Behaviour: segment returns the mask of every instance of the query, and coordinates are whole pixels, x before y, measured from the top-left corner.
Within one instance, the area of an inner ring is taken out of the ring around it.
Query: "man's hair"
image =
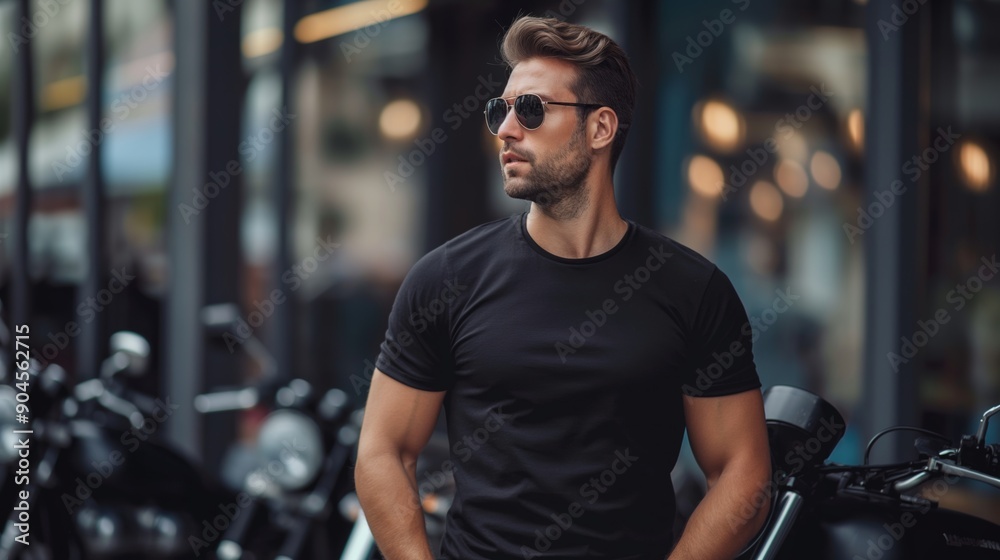
[[[627,129],[632,122],[636,91],[638,83],[623,49],[606,35],[584,26],[564,22],[553,18],[523,17],[516,20],[507,31],[502,42],[501,51],[504,62],[512,69],[520,62],[537,57],[553,58],[570,62],[577,67],[578,77],[575,83],[570,85],[570,90],[578,97],[578,102],[599,104],[610,107],[617,115],[620,124],[612,145],[610,165],[612,173],[626,141]],[[581,120],[589,111],[585,108],[579,108]]]

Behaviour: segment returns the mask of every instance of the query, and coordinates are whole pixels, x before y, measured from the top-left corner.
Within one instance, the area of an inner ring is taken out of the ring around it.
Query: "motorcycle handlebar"
[[[96,400],[103,408],[128,420],[131,425],[136,428],[141,428],[145,419],[139,408],[129,401],[118,396],[107,390],[104,383],[101,379],[93,379],[80,383],[74,388],[73,395],[76,401],[80,403]]]
[[[218,412],[250,409],[258,404],[260,397],[260,391],[255,387],[242,388],[244,389],[223,391],[202,394],[195,397],[194,404],[196,410],[204,414]]]
[[[974,469],[944,461],[937,457],[931,457],[921,471],[912,476],[893,484],[893,488],[898,492],[903,492],[915,488],[936,475],[945,475],[956,476],[988,484],[1000,489],[1000,477],[992,476]]]

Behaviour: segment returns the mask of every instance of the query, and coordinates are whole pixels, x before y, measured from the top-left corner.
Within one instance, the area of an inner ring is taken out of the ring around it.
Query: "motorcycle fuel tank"
[[[902,508],[850,499],[824,501],[820,507],[807,509],[797,522],[779,557],[783,559],[850,560],[893,560],[938,559],[1000,560],[1000,527],[982,519],[950,510],[935,508]]]

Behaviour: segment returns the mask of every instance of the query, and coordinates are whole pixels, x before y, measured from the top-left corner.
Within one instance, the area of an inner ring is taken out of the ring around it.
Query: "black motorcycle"
[[[964,436],[957,447],[951,447],[949,439],[920,428],[896,427],[881,431],[869,443],[862,466],[824,463],[844,433],[845,421],[834,407],[816,395],[793,387],[775,386],[763,393],[774,475],[768,488],[761,489],[760,500],[772,500],[767,522],[752,545],[740,558],[758,560],[787,559],[848,559],[885,560],[935,558],[1000,559],[1000,526],[980,518],[939,507],[935,500],[956,485],[972,481],[1000,488],[1000,444],[984,441],[990,419],[1000,413],[1000,405],[983,413],[977,434]],[[874,444],[886,433],[909,429],[926,435],[916,440],[917,460],[895,464],[869,465],[867,459]],[[924,488],[923,496],[914,491]]]
[[[235,504],[240,512],[227,525],[217,527],[219,538],[215,553],[218,560],[237,560],[337,558],[344,560],[372,560],[380,558],[354,491],[354,464],[364,408],[357,402],[351,402],[345,392],[335,388],[320,393],[306,380],[281,376],[267,348],[252,334],[242,338],[241,346],[256,363],[262,375],[252,386],[217,391],[196,396],[195,409],[204,414],[244,410],[259,406],[270,410],[260,428],[256,442],[253,465],[240,475],[241,483]],[[201,316],[207,332],[215,336],[222,336],[235,330],[239,320],[239,308],[231,304],[217,304],[206,308]],[[430,537],[443,533],[443,515],[450,501],[445,497],[453,489],[445,483],[425,493],[424,501]],[[447,458],[447,445],[431,442],[417,466],[429,470]]]
[[[360,427],[360,414],[349,406],[347,395],[339,389],[331,389],[320,394],[307,380],[280,376],[270,353],[253,334],[241,340],[241,346],[258,365],[263,374],[253,386],[215,391],[195,397],[195,409],[204,414],[246,410],[260,406],[270,411],[260,427],[250,467],[236,476],[240,481],[231,519],[222,525],[205,528],[204,542],[213,544],[216,558],[229,560],[275,558],[289,559],[338,557],[350,532],[351,523],[336,512],[339,501],[350,489],[351,480],[350,465]],[[222,337],[236,328],[239,318],[238,307],[231,304],[219,304],[205,308],[202,317],[207,333]],[[229,465],[223,465],[227,474],[235,469]]]
[[[112,355],[104,361],[98,377],[74,385],[69,383],[65,371],[54,363],[40,369],[35,361],[19,371],[28,371],[29,399],[32,422],[26,426],[14,419],[15,391],[10,385],[0,386],[0,458],[7,466],[0,499],[9,513],[0,538],[0,559],[106,560],[132,558],[175,559],[196,557],[187,539],[198,531],[197,522],[211,515],[228,497],[179,453],[160,443],[162,427],[178,409],[169,399],[155,399],[130,391],[122,377],[142,375],[150,352],[147,341],[133,332],[118,332],[110,340]],[[29,435],[13,432],[30,428]],[[17,468],[24,476],[11,476]]]

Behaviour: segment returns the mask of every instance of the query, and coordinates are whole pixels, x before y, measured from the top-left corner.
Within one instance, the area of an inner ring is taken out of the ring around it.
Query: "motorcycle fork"
[[[780,493],[778,501],[778,508],[773,522],[765,529],[760,546],[751,559],[755,560],[774,560],[778,555],[785,541],[801,512],[804,502],[802,495],[793,490],[783,489]]]

